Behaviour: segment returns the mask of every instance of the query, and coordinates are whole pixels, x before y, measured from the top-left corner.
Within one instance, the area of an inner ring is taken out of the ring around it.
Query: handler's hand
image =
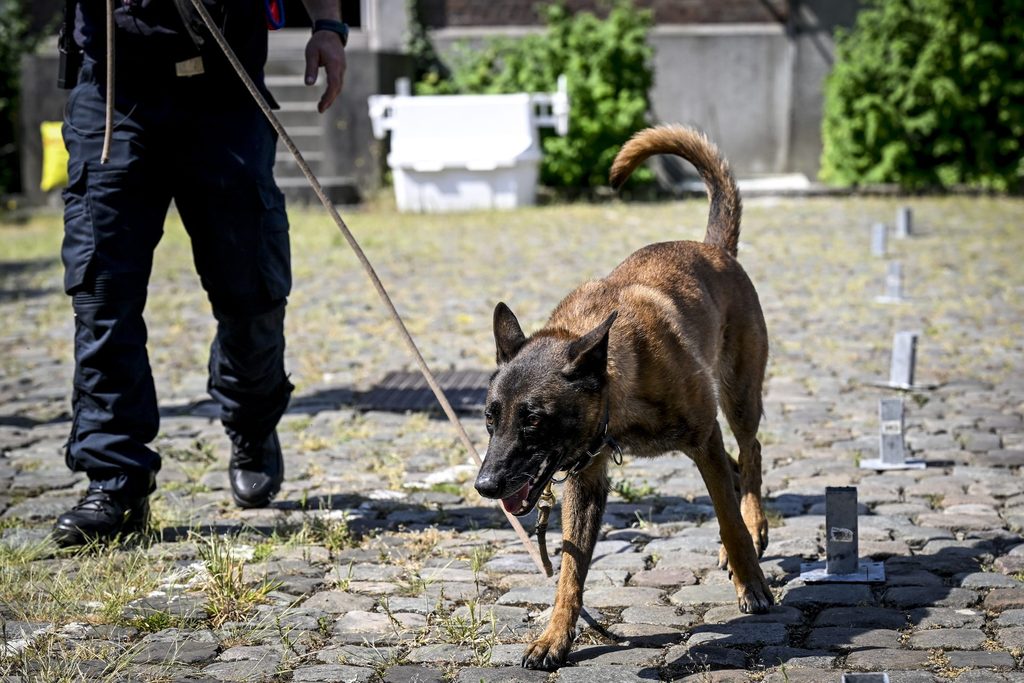
[[[342,90],[346,64],[346,57],[340,36],[330,31],[321,30],[312,34],[306,46],[305,53],[306,66],[305,75],[305,85],[312,85],[316,84],[319,67],[323,67],[326,72],[327,86],[318,103],[318,110],[321,114],[330,107]]]

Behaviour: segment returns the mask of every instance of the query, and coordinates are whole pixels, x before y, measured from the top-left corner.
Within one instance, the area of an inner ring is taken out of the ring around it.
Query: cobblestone
[[[540,575],[498,509],[471,487],[475,469],[446,422],[425,415],[363,411],[357,402],[386,372],[413,369],[353,260],[316,214],[292,211],[295,288],[290,299],[288,367],[297,392],[279,428],[289,474],[278,500],[268,510],[236,510],[226,487],[228,445],[205,390],[205,361],[214,326],[181,229],[172,222],[158,252],[147,309],[152,361],[163,419],[153,446],[165,457],[153,500],[155,536],[104,551],[67,555],[44,544],[47,528],[84,490],[84,476],[67,472],[60,454],[68,433],[73,321],[60,286],[59,217],[44,215],[25,226],[0,224],[0,310],[7,325],[0,337],[0,450],[0,677],[31,678],[18,664],[27,656],[35,667],[78,666],[79,676],[97,679],[116,666],[126,680],[459,681],[682,681],[839,683],[843,671],[888,671],[891,683],[1021,683],[1024,636],[1024,329],[1023,204],[1013,199],[961,198],[771,200],[747,201],[740,259],[758,288],[773,345],[760,434],[771,539],[761,564],[779,604],[767,615],[740,614],[729,575],[717,568],[718,526],[699,471],[682,453],[647,461],[630,457],[609,472],[613,484],[569,666],[551,674],[520,669],[522,650],[550,618],[556,582]],[[705,201],[666,203],[573,205],[491,215],[405,216],[370,209],[351,220],[433,368],[492,369],[491,310],[505,299],[533,329],[562,295],[584,279],[600,276],[642,243],[703,236]],[[861,555],[885,562],[887,581],[881,585],[804,585],[798,578],[800,562],[824,558],[824,487],[857,485]],[[892,333],[920,329],[917,375],[934,389],[904,393],[907,444],[927,469],[870,473],[856,463],[877,453],[877,403],[890,393],[871,384],[887,375]],[[912,202],[921,233],[890,245],[906,272],[909,303],[884,307],[873,302],[886,267],[866,253],[869,225],[890,218],[901,202]],[[471,414],[464,423],[481,452],[487,442],[483,420]],[[561,555],[557,510],[547,538],[557,570]],[[221,542],[232,562],[209,559]]]

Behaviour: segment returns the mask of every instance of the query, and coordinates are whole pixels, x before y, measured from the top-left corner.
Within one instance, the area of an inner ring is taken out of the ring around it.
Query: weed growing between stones
[[[497,621],[492,607],[485,612],[476,599],[466,602],[466,617],[444,609],[443,603],[440,599],[431,616],[436,622],[446,643],[471,646],[474,652],[474,666],[489,666],[493,649],[499,643]]]
[[[785,523],[783,514],[778,510],[767,506],[764,510],[765,517],[770,528],[778,528],[784,526]]]
[[[343,512],[338,516],[321,515],[306,517],[299,528],[288,540],[287,545],[297,546],[302,545],[317,545],[325,547],[332,552],[337,552],[355,546],[355,539],[349,527],[347,515]]]
[[[399,581],[397,594],[401,596],[410,597],[415,597],[420,595],[426,591],[433,581],[428,577],[423,577],[418,569],[410,569],[403,574]]]
[[[470,557],[470,567],[474,575],[478,575],[483,571],[486,563],[496,554],[497,550],[494,546],[488,545],[474,548]]]
[[[338,566],[338,579],[333,586],[338,590],[345,591],[349,590],[354,571],[354,562],[349,562],[347,566],[347,570],[343,577]]]
[[[153,633],[161,631],[165,629],[179,626],[183,622],[166,611],[156,610],[126,620],[126,624],[139,630],[146,633]]]
[[[207,608],[212,626],[219,627],[227,621],[243,621],[255,606],[267,602],[267,595],[277,587],[275,583],[264,580],[254,585],[247,584],[243,577],[243,569],[245,561],[236,554],[225,538],[214,535],[207,538],[200,537],[198,546],[200,556],[209,574],[209,578],[204,587],[204,593],[208,600]]]
[[[640,483],[634,483],[630,478],[623,478],[612,483],[612,491],[621,497],[626,503],[634,503],[649,497],[658,495],[655,487],[651,486],[646,480]]]

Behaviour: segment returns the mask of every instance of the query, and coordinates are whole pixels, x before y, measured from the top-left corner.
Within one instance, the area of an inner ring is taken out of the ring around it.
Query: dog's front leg
[[[551,620],[541,636],[526,649],[522,661],[524,667],[532,669],[554,670],[564,664],[571,648],[574,628],[582,607],[584,586],[606,503],[609,490],[605,458],[600,458],[584,471],[567,479],[565,484],[562,505],[562,520],[563,538],[560,575]]]

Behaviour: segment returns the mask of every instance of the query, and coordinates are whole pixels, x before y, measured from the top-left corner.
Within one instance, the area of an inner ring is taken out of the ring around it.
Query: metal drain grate
[[[402,412],[441,412],[441,407],[419,372],[391,372],[379,383],[359,398],[358,407],[367,410]],[[438,382],[456,411],[470,413],[482,413],[487,390],[491,372],[479,370],[450,370],[435,374]]]

